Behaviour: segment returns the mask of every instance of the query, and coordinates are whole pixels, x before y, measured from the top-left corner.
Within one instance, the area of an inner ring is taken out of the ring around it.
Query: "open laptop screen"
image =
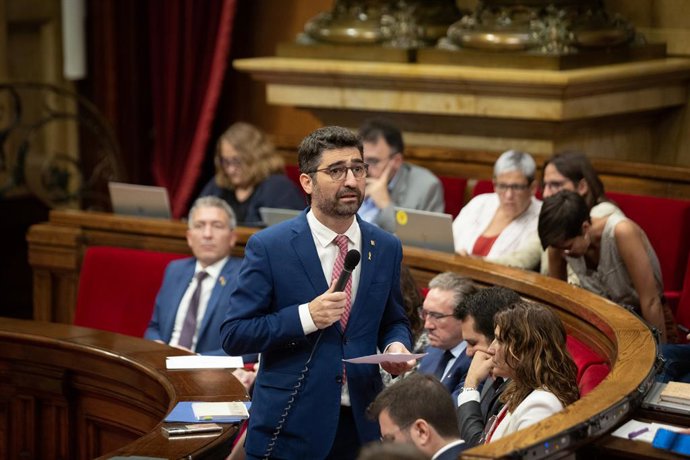
[[[109,190],[114,214],[118,214],[169,219],[171,215],[170,205],[167,191],[164,187],[150,186],[112,182],[108,182]]]
[[[449,214],[395,207],[396,227],[396,234],[401,240],[404,245],[420,247],[450,253],[454,253],[454,244],[452,230],[452,216]]]

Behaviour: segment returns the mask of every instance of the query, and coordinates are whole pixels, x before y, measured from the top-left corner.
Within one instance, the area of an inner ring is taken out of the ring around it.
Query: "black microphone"
[[[343,269],[335,285],[334,292],[339,292],[343,291],[353,271],[356,267],[360,261],[361,256],[359,251],[353,249],[348,251],[345,257]]]

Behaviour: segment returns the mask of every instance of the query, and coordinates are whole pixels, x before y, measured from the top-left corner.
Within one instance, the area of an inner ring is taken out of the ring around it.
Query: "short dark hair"
[[[367,409],[367,415],[373,420],[377,420],[380,413],[386,408],[392,421],[401,428],[409,426],[418,419],[423,419],[433,427],[442,438],[459,438],[460,436],[453,400],[449,392],[439,381],[435,376],[416,373],[399,380],[381,392]]]
[[[562,190],[557,193],[545,199],[542,205],[539,217],[538,228],[539,237],[543,248],[556,245],[582,234],[582,223],[590,221],[589,209],[583,197],[574,191]]]
[[[299,168],[301,173],[311,174],[317,169],[324,151],[345,148],[357,148],[362,156],[363,154],[363,148],[361,140],[358,136],[351,131],[345,128],[337,126],[327,126],[315,130],[304,138],[298,148],[298,158]]]
[[[464,321],[470,315],[474,320],[474,330],[477,332],[486,336],[489,342],[493,341],[495,337],[494,333],[495,329],[494,318],[496,313],[521,300],[521,298],[516,292],[511,289],[500,286],[495,286],[482,289],[467,298],[464,303],[465,313],[460,319]]]
[[[587,184],[588,191],[585,197],[586,204],[590,209],[597,204],[608,200],[605,195],[604,185],[586,155],[580,151],[570,150],[566,150],[558,153],[553,156],[544,163],[543,170],[550,164],[563,176],[572,182],[576,186],[583,178]]]
[[[391,148],[393,154],[398,153],[404,154],[404,144],[401,131],[391,123],[386,120],[380,119],[368,119],[359,127],[359,134],[364,142],[368,142],[375,143],[381,136]]]

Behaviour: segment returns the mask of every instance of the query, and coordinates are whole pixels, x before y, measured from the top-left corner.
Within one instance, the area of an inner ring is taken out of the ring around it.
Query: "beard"
[[[344,187],[339,190],[334,197],[326,197],[318,186],[312,193],[312,206],[316,208],[324,214],[333,217],[350,217],[356,214],[363,201],[363,194],[358,188]],[[357,199],[355,203],[344,203],[340,201],[341,197],[352,194],[356,195]]]

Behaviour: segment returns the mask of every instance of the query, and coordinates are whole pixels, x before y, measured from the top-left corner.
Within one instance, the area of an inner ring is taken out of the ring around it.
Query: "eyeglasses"
[[[391,433],[386,434],[381,436],[380,438],[381,442],[387,443],[394,442],[395,440],[395,435],[405,429],[409,428],[414,422],[412,422],[400,427]]]
[[[376,167],[381,163],[385,161],[387,162],[391,160],[394,156],[398,154],[400,152],[395,152],[382,159],[380,158],[372,157],[366,158],[365,156],[365,162],[372,167]]]
[[[453,314],[443,314],[436,312],[427,311],[420,307],[418,310],[418,314],[420,318],[424,321],[428,319],[433,321],[437,321],[447,317],[453,316]]]
[[[325,168],[317,169],[309,173],[323,172],[329,175],[333,181],[341,181],[345,179],[347,174],[347,170],[351,171],[355,179],[361,179],[366,177],[368,170],[369,165],[365,163],[361,163],[349,167],[345,166],[333,166]]]
[[[238,167],[242,166],[242,161],[237,157],[228,158],[224,157],[220,157],[220,163],[223,168],[227,168],[231,166]]]
[[[561,190],[564,186],[566,182],[566,181],[562,180],[564,181],[552,181],[544,182],[543,184],[543,188],[544,190],[549,189],[553,189],[551,190],[557,191]]]
[[[512,184],[498,183],[494,183],[494,188],[497,193],[504,193],[509,190],[513,192],[521,192],[526,190],[529,188],[529,184]]]

